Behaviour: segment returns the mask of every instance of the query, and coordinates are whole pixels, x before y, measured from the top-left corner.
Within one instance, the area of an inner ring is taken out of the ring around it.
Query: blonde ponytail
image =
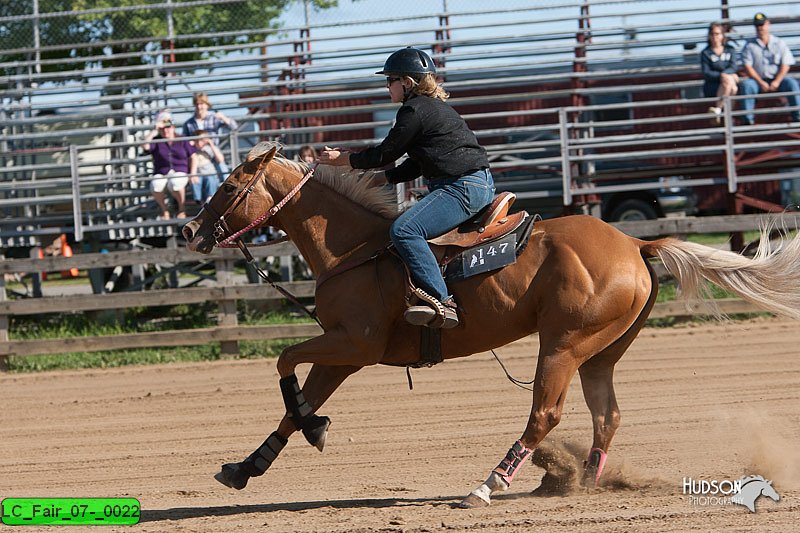
[[[427,73],[418,81],[411,78],[414,83],[412,90],[415,94],[426,96],[444,101],[449,98],[449,94],[445,91],[441,85],[437,83],[435,76],[431,73]]]

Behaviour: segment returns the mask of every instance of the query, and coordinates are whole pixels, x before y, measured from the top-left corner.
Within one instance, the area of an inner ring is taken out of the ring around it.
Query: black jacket
[[[738,69],[737,53],[734,47],[728,44],[724,46],[723,53],[719,56],[714,53],[710,47],[706,47],[701,53],[701,67],[703,75],[706,81],[712,81],[719,82],[721,73],[731,74],[735,74]]]
[[[463,119],[451,106],[441,100],[425,96],[415,95],[407,100],[397,113],[395,124],[381,144],[350,155],[350,166],[361,169],[378,168],[391,163],[406,153],[410,157],[399,166],[386,171],[387,180],[391,183],[410,181],[421,175],[429,179],[455,178],[490,166],[484,148],[479,145],[475,136]]]

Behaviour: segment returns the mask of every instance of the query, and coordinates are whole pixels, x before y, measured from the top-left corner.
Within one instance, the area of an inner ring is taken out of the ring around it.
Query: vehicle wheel
[[[622,202],[610,213],[609,220],[613,222],[620,221],[633,221],[653,219],[657,219],[657,213],[654,207],[642,200],[630,199]]]

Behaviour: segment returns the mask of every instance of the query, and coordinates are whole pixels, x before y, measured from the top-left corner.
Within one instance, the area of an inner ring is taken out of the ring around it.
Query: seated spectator
[[[154,166],[154,174],[151,183],[151,188],[154,197],[162,211],[161,218],[166,219],[171,218],[166,202],[166,188],[177,202],[177,218],[185,218],[185,189],[191,175],[196,175],[197,163],[196,149],[186,140],[176,140],[175,127],[169,110],[162,110],[156,117],[156,128],[145,136],[143,147],[144,151],[152,155]],[[167,139],[167,142],[150,143],[150,140]]]
[[[700,54],[702,72],[705,80],[703,87],[704,96],[708,98],[717,97],[718,99],[714,106],[709,107],[709,112],[713,114],[717,123],[720,123],[724,105],[724,97],[736,95],[738,91],[739,78],[737,74],[738,66],[736,59],[736,50],[732,45],[728,44],[723,25],[717,22],[710,24],[708,31],[708,45]]]
[[[196,135],[201,137],[195,141],[197,151],[196,155],[198,160],[197,175],[191,177],[194,199],[199,203],[205,203],[214,195],[222,181],[227,178],[228,168],[224,160],[224,156],[205,130],[197,130]]]
[[[770,21],[764,13],[757,13],[753,20],[756,29],[757,37],[747,41],[742,53],[744,67],[749,77],[742,82],[742,89],[744,94],[753,95],[760,93],[779,92],[794,92],[787,97],[790,106],[796,107],[800,105],[800,86],[794,78],[787,75],[791,66],[796,63],[791,51],[784,41],[774,35],[770,35]],[[752,111],[755,106],[755,98],[748,98],[743,100],[744,109],[749,112],[745,117],[745,123],[749,125],[754,124],[754,115]],[[800,110],[794,109],[791,114],[793,121],[800,121]]]
[[[298,155],[299,161],[304,163],[311,164],[317,159],[317,153],[313,146],[308,145],[304,145],[299,148]]]

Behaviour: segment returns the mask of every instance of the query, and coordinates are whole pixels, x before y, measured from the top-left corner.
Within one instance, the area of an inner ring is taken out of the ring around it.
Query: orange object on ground
[[[60,238],[61,242],[61,257],[73,257],[73,252],[68,242],[65,234],[61,234]],[[62,271],[61,274],[62,278],[75,277],[79,276],[79,269],[73,267],[68,270]]]

